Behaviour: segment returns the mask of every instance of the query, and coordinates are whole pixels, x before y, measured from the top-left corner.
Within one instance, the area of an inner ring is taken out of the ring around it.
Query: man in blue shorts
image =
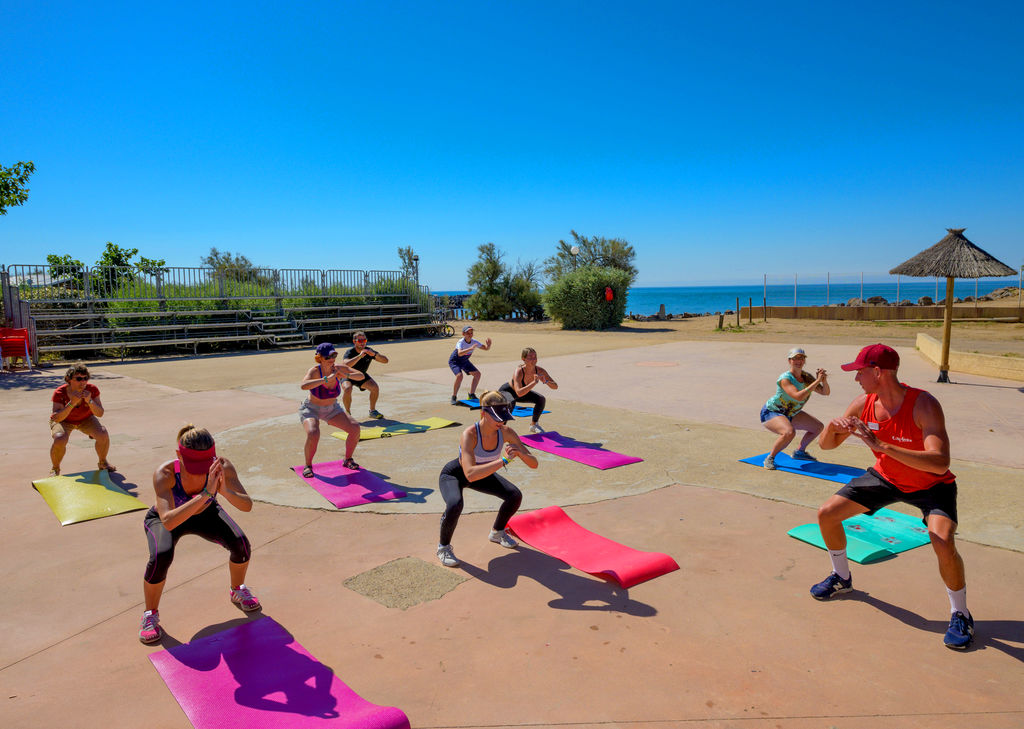
[[[856,371],[856,380],[865,393],[853,401],[842,417],[831,420],[818,438],[822,451],[836,448],[851,435],[863,441],[876,455],[875,466],[843,487],[818,509],[818,523],[832,562],[832,574],[811,588],[812,597],[822,601],[852,590],[852,579],[846,555],[846,537],[842,521],[861,513],[870,514],[898,500],[921,509],[950,602],[951,618],[943,643],[951,649],[965,650],[974,638],[974,620],[967,607],[964,565],[953,540],[957,524],[957,486],[950,468],[949,442],[942,407],[930,393],[900,383],[897,374],[899,356],[893,349],[880,343],[863,348],[853,362],[841,366],[844,371]]]

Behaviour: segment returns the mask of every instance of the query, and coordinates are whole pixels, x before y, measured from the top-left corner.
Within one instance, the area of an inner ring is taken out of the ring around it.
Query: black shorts
[[[365,390],[364,384],[365,385],[370,382],[373,382],[373,379],[367,374],[364,379],[360,380],[354,380],[346,378],[342,381],[349,382],[353,386],[357,387],[361,390]]]
[[[853,479],[836,493],[868,509],[868,515],[872,515],[879,509],[895,502],[906,503],[921,510],[925,521],[932,512],[945,516],[957,524],[957,486],[955,482],[937,484],[929,488],[912,492],[904,492],[886,480],[873,468],[869,468],[866,474]]]

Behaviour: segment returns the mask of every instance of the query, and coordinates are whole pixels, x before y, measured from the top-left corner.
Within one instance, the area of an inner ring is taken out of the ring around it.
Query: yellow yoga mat
[[[360,440],[365,440],[383,438],[412,433],[416,433],[456,425],[456,422],[437,417],[427,419],[410,423],[398,423],[386,426],[370,427],[361,427]],[[347,439],[347,433],[336,431],[331,433],[333,437],[343,440]]]
[[[51,477],[31,482],[41,495],[61,523],[65,525],[148,508],[144,503],[112,483],[106,469]]]

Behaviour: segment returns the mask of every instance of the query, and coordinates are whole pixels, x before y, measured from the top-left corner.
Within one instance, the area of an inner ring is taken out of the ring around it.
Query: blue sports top
[[[191,500],[194,495],[190,495],[186,493],[181,482],[180,474],[181,468],[181,464],[180,460],[175,460],[174,464],[175,480],[171,490],[175,508]],[[204,481],[204,488],[207,486]],[[208,475],[207,480],[208,483]]]

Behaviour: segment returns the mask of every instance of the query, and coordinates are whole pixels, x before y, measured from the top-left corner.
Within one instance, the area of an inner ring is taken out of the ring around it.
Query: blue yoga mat
[[[845,484],[850,482],[854,478],[865,474],[865,470],[860,468],[818,461],[797,460],[781,451],[775,458],[776,469],[779,470]],[[746,463],[762,468],[768,453],[764,453],[759,455],[739,460]]]
[[[532,417],[533,409],[534,408],[516,405],[512,410],[512,415],[515,417]],[[457,401],[473,409],[477,409],[481,408],[479,400],[461,399]],[[546,414],[551,411],[543,410],[542,413]]]
[[[872,517],[862,513],[843,522],[847,538],[847,556],[853,561],[863,564],[878,561],[926,544],[930,542],[927,529],[920,518],[883,508],[878,510]],[[817,522],[798,526],[788,531],[788,535],[822,549],[826,549]]]

